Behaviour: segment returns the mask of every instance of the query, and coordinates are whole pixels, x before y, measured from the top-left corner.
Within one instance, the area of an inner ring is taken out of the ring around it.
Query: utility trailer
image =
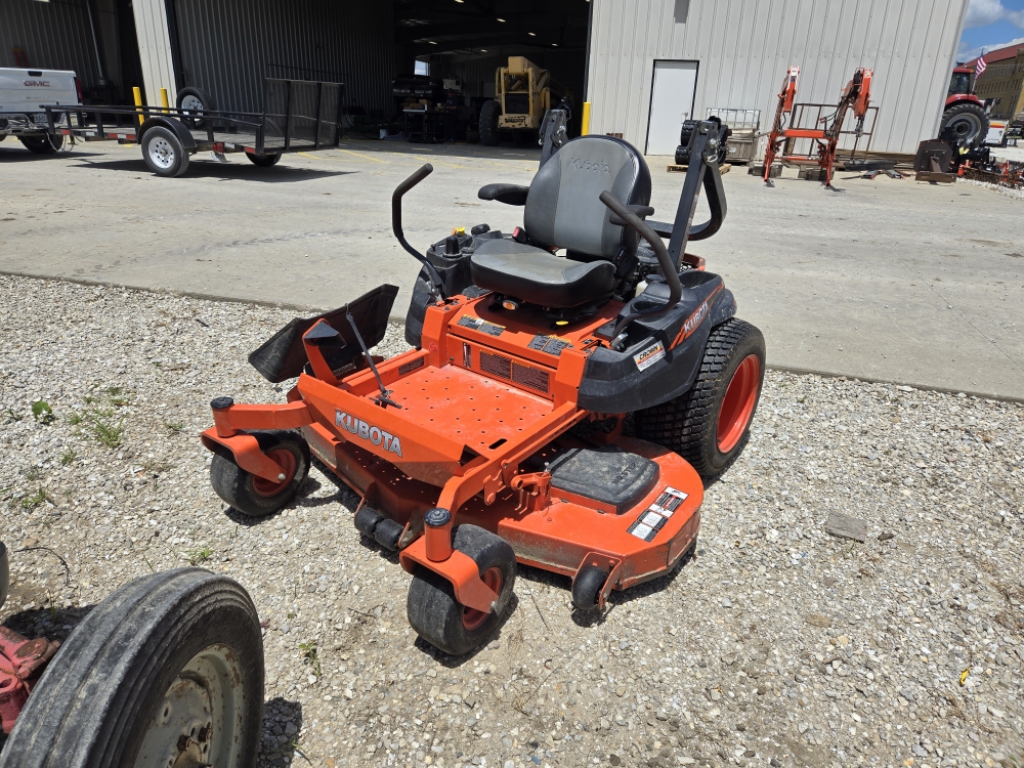
[[[225,153],[242,152],[258,167],[274,166],[284,153],[314,150],[338,146],[342,135],[341,124],[343,84],[313,81],[266,79],[265,84],[264,112],[260,113],[217,111],[184,104],[179,108],[142,106],[45,106],[50,133],[84,141],[116,140],[122,144],[139,143],[148,168],[159,176],[176,177],[186,173],[192,155],[200,151],[210,151],[221,157]]]

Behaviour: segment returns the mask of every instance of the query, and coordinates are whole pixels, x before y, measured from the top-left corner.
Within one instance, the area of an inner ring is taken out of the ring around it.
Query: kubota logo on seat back
[[[402,454],[400,439],[383,430],[349,414],[336,410],[336,425],[361,438],[369,441],[376,446],[381,446],[387,451],[397,454],[401,458]]]
[[[610,171],[608,164],[602,161],[582,160],[574,157],[570,162],[571,167],[577,170],[582,170],[609,173]]]

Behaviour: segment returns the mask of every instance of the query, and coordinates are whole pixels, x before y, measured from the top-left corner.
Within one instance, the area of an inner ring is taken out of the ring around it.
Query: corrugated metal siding
[[[175,81],[169,41],[168,25],[164,0],[132,0],[144,83],[144,97],[147,104],[158,104],[160,87],[167,88],[172,101],[179,86]]]
[[[390,96],[394,67],[393,5],[391,1],[328,0],[175,0],[184,82],[179,87],[194,86],[205,90],[219,109],[246,112],[262,112],[264,77],[342,82],[346,85],[345,105],[384,110],[392,108]]]
[[[25,50],[32,68],[75,71],[86,87],[95,86],[98,75],[88,16],[84,0],[66,0],[44,3],[33,0],[0,0],[0,67],[16,67],[12,48],[21,48]]]
[[[862,65],[874,69],[871,104],[880,108],[871,149],[886,152],[914,152],[920,140],[935,136],[969,0],[716,0],[594,0],[589,81],[593,132],[618,132],[641,148],[645,146],[655,59],[698,60],[699,64],[694,113],[702,116],[709,107],[762,110],[762,130],[774,116],[777,93],[789,65],[801,66],[798,101],[834,103],[855,70]]]

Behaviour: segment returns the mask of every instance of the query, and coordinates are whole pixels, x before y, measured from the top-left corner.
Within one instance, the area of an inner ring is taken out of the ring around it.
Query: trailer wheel
[[[203,118],[206,113],[216,109],[212,99],[199,88],[187,87],[179,90],[176,96],[176,108],[187,114],[182,120],[191,127],[198,128],[205,127]]]
[[[310,451],[305,439],[295,432],[282,431],[278,432],[258,432],[254,434],[263,452],[285,469],[285,477],[273,482],[253,474],[239,467],[231,453],[223,449],[214,454],[211,465],[211,484],[219,497],[238,511],[254,517],[264,517],[276,513],[292,501],[307,476],[310,465]]]
[[[463,606],[457,602],[451,583],[441,575],[420,566],[414,575],[408,595],[407,614],[411,626],[428,643],[449,654],[457,656],[466,654],[484,642],[502,622],[512,596],[516,575],[516,558],[511,546],[500,537],[477,526],[465,524],[453,528],[453,547],[476,561],[482,580],[499,595],[492,612],[486,613]]]
[[[233,580],[199,569],[188,568],[164,572],[132,581],[107,598],[88,614],[55,656],[31,694],[0,757],[2,768],[118,768],[122,766],[225,766],[253,768],[261,737],[264,678],[263,647],[259,619],[249,594]]]
[[[247,152],[246,157],[255,165],[259,167],[271,167],[277,164],[280,160],[282,156],[282,153],[278,153],[270,155],[258,156]]]
[[[147,130],[143,136],[142,143],[142,153],[145,162],[151,171],[160,176],[167,177],[175,177],[184,174],[187,170],[190,158],[176,135],[170,130],[161,126],[156,126]]]
[[[690,390],[672,401],[635,413],[635,428],[637,437],[659,444],[678,453],[692,465],[707,486],[723,474],[741,453],[749,438],[749,430],[759,399],[763,382],[765,361],[765,342],[762,334],[756,327],[732,317],[713,329],[709,337],[697,378]]]
[[[19,136],[20,141],[30,152],[40,155],[51,155],[55,154],[62,148],[64,140],[64,135],[54,135],[46,134],[40,137],[32,136]]]
[[[480,111],[479,126],[479,137],[482,144],[488,146],[497,146],[499,142],[498,121],[501,111],[501,106],[499,102],[495,100],[489,100],[483,104]]]

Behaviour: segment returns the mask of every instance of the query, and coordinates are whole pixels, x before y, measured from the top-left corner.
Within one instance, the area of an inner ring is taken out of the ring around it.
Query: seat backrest
[[[530,239],[542,244],[566,249],[584,260],[614,259],[622,249],[632,252],[636,250],[639,236],[630,228],[610,224],[611,212],[599,199],[601,192],[608,191],[625,205],[649,205],[651,193],[651,176],[642,155],[630,144],[617,138],[604,136],[582,136],[567,142],[538,172],[531,183],[525,207],[524,224]]]

